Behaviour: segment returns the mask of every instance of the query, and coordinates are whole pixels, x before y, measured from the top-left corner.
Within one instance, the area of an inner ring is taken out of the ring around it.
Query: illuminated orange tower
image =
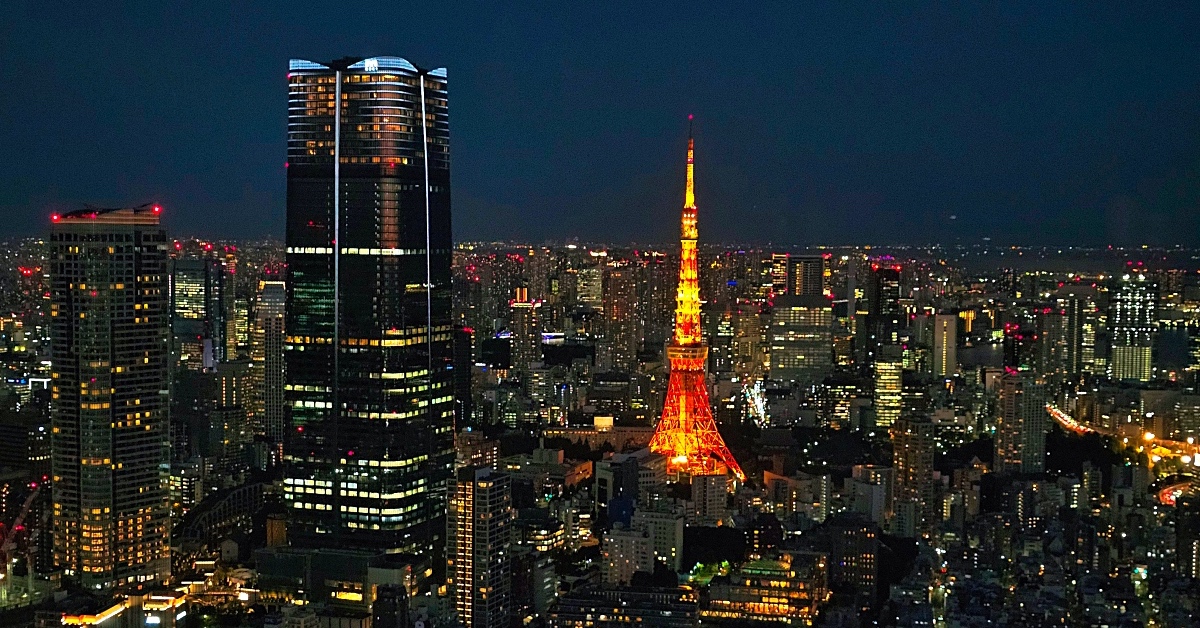
[[[650,449],[667,457],[669,474],[685,473],[690,475],[711,474],[732,471],[741,482],[746,478],[727,447],[715,424],[708,395],[705,372],[708,348],[701,335],[697,248],[697,209],[694,196],[694,144],[689,127],[685,202],[682,213],[680,268],[673,340],[667,348],[670,370],[668,389],[662,416],[650,443]]]

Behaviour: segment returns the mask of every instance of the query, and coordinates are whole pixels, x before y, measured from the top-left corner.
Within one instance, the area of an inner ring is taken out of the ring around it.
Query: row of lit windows
[[[333,509],[331,505],[318,503],[297,502],[293,503],[293,508],[300,509],[305,509],[325,511]]]

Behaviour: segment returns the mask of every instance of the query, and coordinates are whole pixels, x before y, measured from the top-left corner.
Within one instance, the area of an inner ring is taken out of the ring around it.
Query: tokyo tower
[[[674,335],[666,350],[670,368],[668,388],[662,416],[650,442],[650,450],[667,457],[669,474],[705,475],[732,472],[740,482],[745,480],[744,474],[727,447],[715,424],[710,404],[706,381],[707,346],[701,335],[697,248],[697,209],[694,196],[694,142],[689,128],[686,174],[686,188],[682,219],[680,265]]]

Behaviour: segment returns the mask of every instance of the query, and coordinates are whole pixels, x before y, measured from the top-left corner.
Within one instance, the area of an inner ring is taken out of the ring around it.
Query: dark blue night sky
[[[283,233],[287,59],[390,54],[450,72],[455,237],[462,239],[592,239],[668,241],[674,238],[682,196],[686,113],[695,112],[701,237],[710,241],[801,243],[1002,241],[1063,244],[1200,243],[1200,3],[727,3],[562,3],[556,11],[526,11],[509,3],[81,2],[8,0],[0,11],[0,213],[9,218],[5,236],[41,233],[50,212],[84,204],[163,203],[173,233],[234,237]]]

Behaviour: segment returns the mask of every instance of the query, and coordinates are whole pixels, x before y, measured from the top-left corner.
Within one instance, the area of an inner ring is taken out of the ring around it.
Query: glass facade
[[[287,284],[285,498],[290,511],[290,535],[301,545],[366,547],[394,552],[433,552],[444,543],[446,494],[454,463],[451,332],[451,248],[447,90],[445,70],[422,71],[400,58],[381,57],[362,60],[345,59],[325,64],[294,60],[290,63],[287,189]],[[340,93],[341,111],[334,111]]]
[[[833,363],[832,348],[833,313],[829,300],[821,295],[811,296],[781,296],[776,298],[771,315],[770,339],[771,379],[783,382],[796,382],[805,387],[821,382],[832,370]]]
[[[224,260],[214,254],[202,252],[198,255],[180,256],[171,261],[170,286],[171,308],[171,326],[173,338],[173,366],[181,366],[196,370],[213,367],[216,363],[235,357],[227,354],[227,323],[233,300],[232,282],[226,279],[227,272]]]

